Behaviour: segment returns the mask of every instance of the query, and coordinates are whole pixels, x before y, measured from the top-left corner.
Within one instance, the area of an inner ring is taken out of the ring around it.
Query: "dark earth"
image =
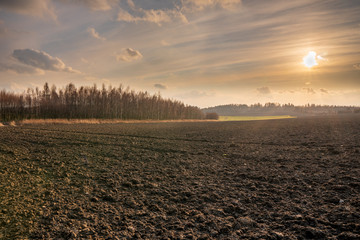
[[[360,239],[360,115],[349,116],[319,117],[247,122],[204,122],[42,125],[6,126],[0,128],[0,239]]]

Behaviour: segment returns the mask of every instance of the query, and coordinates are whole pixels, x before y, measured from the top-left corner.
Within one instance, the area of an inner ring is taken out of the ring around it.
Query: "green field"
[[[279,116],[221,116],[219,117],[219,121],[247,121],[264,120],[283,119],[297,118],[296,117],[296,116],[285,115],[281,115]]]

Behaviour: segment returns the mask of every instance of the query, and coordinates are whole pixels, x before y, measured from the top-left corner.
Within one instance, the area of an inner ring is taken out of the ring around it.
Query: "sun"
[[[312,51],[309,51],[307,55],[303,57],[303,63],[306,67],[311,68],[314,66],[318,65],[317,60],[316,62],[317,56],[316,52]],[[318,57],[320,57],[319,55]]]

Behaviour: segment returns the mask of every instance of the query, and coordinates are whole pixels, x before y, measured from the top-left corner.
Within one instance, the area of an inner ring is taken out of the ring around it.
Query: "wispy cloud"
[[[57,0],[65,3],[80,4],[90,8],[91,10],[96,11],[106,11],[112,9],[112,6],[116,4],[119,1],[117,0]]]
[[[161,42],[161,45],[166,46],[170,46],[171,44],[165,40],[161,40],[160,44]]]
[[[215,96],[215,93],[211,92],[211,93],[204,91],[193,90],[189,92],[187,92],[177,96],[179,98],[187,99],[196,98],[202,98]]]
[[[0,63],[0,72],[10,72],[18,74],[27,74],[34,75],[32,74],[39,75],[43,75],[44,73],[44,71],[40,69],[31,67],[24,65],[17,64],[11,63],[13,64]]]
[[[75,70],[70,67],[66,66],[62,60],[56,57],[52,57],[52,56],[45,52],[31,49],[17,49],[13,51],[12,57],[21,63],[26,65],[29,66],[40,69],[50,71],[64,72],[75,73],[79,73],[79,71]]]
[[[259,94],[263,94],[266,95],[271,93],[271,91],[269,87],[261,87],[256,89]]]
[[[131,9],[136,10],[136,7],[133,1],[131,0],[127,0],[128,5]]]
[[[312,49],[329,61],[324,61],[319,58],[315,59],[321,67],[310,70],[320,76],[322,82],[330,82],[323,75],[326,71],[330,73],[336,71],[349,69],[349,64],[343,54],[356,56],[356,46],[357,38],[351,35],[352,29],[344,26],[354,21],[354,10],[347,11],[347,16],[337,17],[335,9],[320,1],[313,1],[305,0],[301,2],[294,1],[286,2],[280,1],[270,4],[267,0],[257,3],[250,1],[245,1],[241,4],[242,8],[241,14],[234,14],[225,10],[221,11],[210,10],[191,14],[181,10],[185,14],[189,14],[190,25],[173,22],[161,28],[152,28],[146,25],[146,31],[143,24],[130,25],[132,29],[138,29],[144,33],[144,40],[135,46],[141,46],[148,61],[143,61],[131,69],[127,66],[124,70],[130,77],[153,78],[172,73],[182,78],[195,79],[194,84],[205,83],[216,87],[220,78],[230,86],[248,86],[252,89],[257,89],[260,80],[268,79],[267,85],[272,89],[273,83],[286,82],[283,88],[294,87],[302,88],[299,83],[314,81],[316,80],[303,77],[308,70],[302,65],[302,58]],[[167,48],[159,52],[154,46],[155,39],[158,45],[162,38],[167,40],[161,44],[171,43],[171,48]],[[155,29],[157,38],[148,32]],[[143,7],[152,8],[151,3]],[[246,22],[246,24],[237,24],[240,22]],[[353,65],[353,59],[350,64]]]
[[[353,65],[354,68],[358,70],[360,70],[360,63],[357,63]]]
[[[50,0],[30,0],[32,1],[26,0],[3,0],[1,1],[0,2],[0,9],[4,9],[20,14],[33,16],[40,17],[50,16],[51,18],[56,19],[57,18]]]
[[[133,14],[121,8],[120,8],[117,19],[118,21],[133,22],[148,22],[155,23],[159,25],[163,24],[164,23],[173,21],[175,19],[179,19],[183,22],[187,23],[188,21],[186,17],[181,12],[174,9],[160,10],[162,9],[153,9],[145,10],[141,8],[136,8]]]
[[[132,0],[127,0],[127,4],[130,11],[120,8],[118,15],[118,21],[133,22],[151,22],[160,25],[167,22],[171,22],[176,20],[180,20],[184,23],[188,23],[188,18],[187,20],[186,14],[202,11],[208,8],[219,8],[231,10],[238,8],[241,4],[241,0],[188,0],[174,1],[173,8],[158,9],[152,8],[146,9],[136,6]]]
[[[141,20],[140,18],[134,16],[128,12],[121,8],[120,9],[118,13],[117,20],[120,21],[131,22],[135,22]]]
[[[329,93],[328,90],[321,88],[320,91],[321,93],[328,94]]]
[[[80,60],[84,63],[87,64],[89,64],[89,61],[85,58],[82,57]]]
[[[115,56],[118,61],[123,61],[130,62],[132,61],[141,59],[143,57],[141,53],[137,50],[135,50],[131,48],[125,48],[127,49],[123,49],[121,53]]]
[[[90,26],[87,30],[88,33],[93,37],[100,40],[104,40],[102,41],[106,40],[105,38],[100,36],[98,32],[95,32],[97,31],[93,28],[90,28]]]
[[[304,92],[305,90],[307,94],[316,94],[315,90],[311,88],[303,88]]]
[[[201,11],[207,8],[212,8],[217,7],[231,10],[232,9],[239,7],[242,1],[240,0],[182,0],[182,4],[184,8],[188,11]]]
[[[1,19],[0,21],[0,37],[2,37],[6,35],[7,35],[8,31],[8,30],[5,25],[3,21]]]
[[[166,85],[160,84],[154,84],[154,87],[160,89],[164,90],[167,89]]]

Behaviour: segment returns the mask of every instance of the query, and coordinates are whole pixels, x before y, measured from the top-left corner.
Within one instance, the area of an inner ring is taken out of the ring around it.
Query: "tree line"
[[[315,115],[322,115],[345,114],[360,113],[360,107],[350,106],[321,105],[308,104],[301,106],[296,106],[290,103],[286,104],[273,103],[269,102],[269,103],[262,104],[258,103],[250,105],[244,104],[233,104],[221,105],[213,107],[202,109],[204,113],[216,113],[222,116],[227,116],[262,115],[294,115],[298,116]]]
[[[21,94],[2,90],[0,92],[0,121],[7,121],[29,119],[65,118],[70,119],[121,119],[125,120],[132,119],[139,120],[152,119],[156,120],[189,119],[202,119],[204,116],[203,112],[197,107],[186,105],[180,101],[162,98],[159,94],[150,94],[147,92],[130,90],[129,87],[125,88],[121,85],[116,88],[111,86],[107,87],[103,84],[102,88],[98,88],[95,84],[91,87],[86,86],[82,86],[78,88],[72,83],[68,84],[65,88],[59,89],[54,85],[50,88],[48,83],[44,83],[43,89],[35,88],[36,89],[29,88]]]

